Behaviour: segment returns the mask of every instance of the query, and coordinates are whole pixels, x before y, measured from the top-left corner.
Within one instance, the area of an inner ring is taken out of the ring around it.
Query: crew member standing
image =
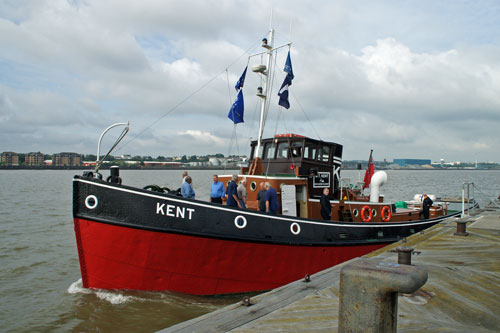
[[[331,204],[329,196],[329,188],[325,188],[322,195],[320,199],[321,207],[321,215],[324,220],[330,220],[331,218]]]
[[[266,212],[268,212],[276,215],[280,207],[277,196],[277,194],[276,190],[272,187],[271,186],[269,182],[265,182],[266,193],[265,197],[266,203]]]
[[[218,180],[218,176],[217,175],[213,175],[213,183],[211,184],[210,201],[214,203],[222,204],[222,199],[225,195],[225,188],[223,183]]]
[[[237,188],[236,181],[239,177],[236,175],[232,175],[232,180],[228,185],[226,195],[227,193],[227,200],[226,204],[227,206],[238,207],[242,208],[241,207],[240,203],[237,196]]]
[[[257,195],[257,199],[258,203],[259,211],[264,212],[266,211],[266,190],[264,184],[264,182],[260,182],[259,187],[260,185],[260,189]]]
[[[192,180],[190,176],[186,176],[185,178],[185,182],[182,184],[181,189],[181,195],[186,198],[190,198],[194,199],[195,198],[195,194],[194,190],[192,186]]]
[[[430,211],[430,207],[432,206],[433,202],[427,195],[428,194],[423,194],[423,199],[424,197],[423,204],[423,211],[424,219],[429,219]]]
[[[181,176],[182,178],[182,185],[186,180],[187,175],[188,177],[188,173],[187,171],[183,171]]]
[[[237,190],[237,196],[241,206],[241,208],[247,208],[247,203],[248,197],[246,189],[247,182],[246,178],[238,185]]]

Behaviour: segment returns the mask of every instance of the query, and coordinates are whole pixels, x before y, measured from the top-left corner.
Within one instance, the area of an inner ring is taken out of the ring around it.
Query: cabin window
[[[250,184],[250,188],[252,191],[256,191],[257,187],[257,183],[254,181],[253,180]]]
[[[291,143],[290,151],[293,158],[302,156],[302,152],[303,144],[301,141],[295,141]]]
[[[316,146],[309,144],[310,145],[306,145],[304,149],[304,158],[310,159],[312,160],[316,158],[316,150],[317,150]]]
[[[250,159],[248,160],[252,161],[254,157],[255,147],[255,145],[253,145],[251,146],[251,150]]]
[[[318,157],[318,161],[323,162],[328,162],[330,153],[330,146],[322,146],[319,151]]]
[[[288,142],[282,142],[278,144],[277,154],[277,158],[288,158],[288,146],[289,148]]]
[[[274,143],[270,142],[265,145],[264,154],[264,159],[274,159],[275,151],[275,147]]]

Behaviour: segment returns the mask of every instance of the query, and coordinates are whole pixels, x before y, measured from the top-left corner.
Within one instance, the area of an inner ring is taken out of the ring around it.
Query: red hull
[[[112,225],[75,218],[74,222],[83,286],[87,288],[148,290],[165,290],[198,295],[207,295],[236,293],[267,290],[275,288],[348,260],[365,254],[387,245],[385,244],[346,246],[295,246],[223,240],[150,231]]]

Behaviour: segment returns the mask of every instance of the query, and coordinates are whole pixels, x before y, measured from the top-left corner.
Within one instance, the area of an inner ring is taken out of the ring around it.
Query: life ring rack
[[[363,222],[367,222],[371,221],[371,220],[373,216],[372,212],[369,206],[366,205],[362,207],[361,212],[361,217],[363,221]],[[368,214],[368,216],[364,216],[367,214]]]
[[[391,208],[388,206],[384,206],[381,211],[381,217],[384,222],[386,222],[390,221],[392,215],[391,212]]]

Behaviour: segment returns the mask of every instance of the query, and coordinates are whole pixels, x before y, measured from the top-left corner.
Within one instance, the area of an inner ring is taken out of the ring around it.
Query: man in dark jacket
[[[433,202],[426,194],[423,194],[423,199],[424,197],[423,204],[423,211],[424,219],[429,219],[429,215],[430,207],[432,206]]]
[[[330,220],[331,218],[331,204],[329,196],[329,188],[325,188],[322,195],[320,199],[321,209],[321,215],[324,220]]]
[[[269,182],[265,182],[266,193],[265,197],[266,203],[266,212],[268,212],[272,214],[277,214],[278,210],[279,212],[280,205],[278,201],[277,193],[275,189],[271,186]]]
[[[228,185],[226,193],[227,195],[227,199],[226,204],[227,206],[240,207],[241,209],[241,206],[237,196],[237,187],[236,182],[238,178],[238,176],[237,175],[233,175],[232,180]]]
[[[260,185],[260,190],[257,195],[257,199],[259,207],[259,211],[264,212],[266,211],[266,190],[264,184],[264,182],[260,182],[259,187]]]

